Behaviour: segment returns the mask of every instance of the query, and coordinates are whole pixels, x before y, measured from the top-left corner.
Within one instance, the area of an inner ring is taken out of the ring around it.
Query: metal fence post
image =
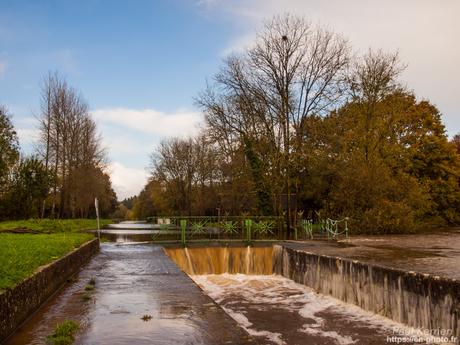
[[[251,243],[251,236],[252,220],[250,219],[245,219],[244,224],[245,222],[246,232],[246,237],[248,244]]]
[[[186,246],[186,231],[187,221],[186,219],[182,219],[180,220],[181,234],[181,242],[184,247]]]
[[[347,239],[348,237],[348,217],[345,217],[345,233]]]
[[[95,206],[97,222],[97,229],[98,239],[100,242],[100,228],[99,211],[99,203],[97,198],[95,198]]]

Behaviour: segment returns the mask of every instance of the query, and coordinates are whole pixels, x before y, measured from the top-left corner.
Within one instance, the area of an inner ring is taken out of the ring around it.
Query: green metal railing
[[[163,217],[151,217],[147,220],[154,225],[153,241],[170,241],[179,242],[185,246],[190,241],[199,241],[222,240],[226,241],[235,240],[243,241],[249,243],[259,240],[282,240],[286,239],[285,219],[283,217],[251,216],[225,216],[215,217],[193,216],[167,216]],[[294,240],[327,239],[335,240],[342,236],[348,237],[348,218],[336,220],[330,218],[320,219],[315,222],[311,219],[305,219],[299,218],[294,229],[294,234],[291,234]]]
[[[337,240],[341,236],[348,237],[349,232],[348,223],[349,219],[350,218],[346,217],[340,220],[335,220],[330,218],[320,219],[315,222],[310,219],[302,219],[298,220],[297,225],[295,229],[295,240],[301,240],[319,238],[325,238],[333,240]]]
[[[147,220],[154,225],[154,230],[153,241],[179,241],[185,246],[188,241],[199,240],[241,240],[249,243],[255,240],[278,240],[283,238],[284,222],[283,217],[248,216],[232,216],[212,217],[186,216],[188,217],[173,216],[169,217],[151,217]]]

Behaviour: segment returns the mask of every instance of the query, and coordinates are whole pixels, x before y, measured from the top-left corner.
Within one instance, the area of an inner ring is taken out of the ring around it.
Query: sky
[[[288,12],[303,16],[347,37],[358,55],[371,48],[396,51],[407,66],[401,81],[421,99],[428,99],[440,109],[449,136],[460,132],[460,43],[460,0],[177,0],[71,0],[0,0],[0,103],[9,108],[24,154],[34,153],[37,137],[37,116],[39,112],[40,83],[49,71],[57,71],[82,93],[100,130],[109,158],[108,170],[119,199],[138,194],[148,179],[149,156],[162,138],[173,136],[187,136],[196,134],[203,119],[193,100],[218,70],[225,56],[250,46],[263,22],[274,15]]]

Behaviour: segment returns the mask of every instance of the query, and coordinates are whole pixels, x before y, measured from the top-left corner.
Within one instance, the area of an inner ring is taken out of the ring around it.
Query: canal
[[[46,303],[7,341],[7,345],[26,344],[44,344],[58,322],[73,320],[80,324],[75,344],[352,344],[388,344],[388,337],[410,332],[409,328],[387,318],[366,311],[328,296],[316,293],[313,289],[267,271],[270,249],[245,248],[223,249],[221,254],[214,253],[208,249],[195,250],[194,267],[207,267],[207,262],[224,267],[188,272],[186,267],[188,258],[184,250],[175,256],[168,250],[170,258],[161,246],[145,243],[154,231],[148,224],[129,224],[114,226],[104,231],[100,252],[72,279]],[[86,288],[91,280],[95,281],[95,290]],[[253,268],[245,270],[236,266]],[[263,268],[258,268],[261,261]]]

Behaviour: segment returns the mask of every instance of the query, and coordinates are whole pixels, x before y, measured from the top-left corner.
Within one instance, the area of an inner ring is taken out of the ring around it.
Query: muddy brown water
[[[332,344],[349,345],[353,344],[360,345],[381,345],[388,344],[387,337],[399,334],[401,325],[384,318],[351,306],[326,296],[319,295],[310,289],[283,277],[278,276],[232,275],[195,275],[191,277],[254,337],[264,344],[277,345]],[[408,340],[407,344],[415,344]]]
[[[193,283],[165,254],[161,247],[149,245],[119,245],[112,243],[103,243],[100,252],[81,271],[76,277],[76,281],[69,283],[51,299],[25,324],[5,344],[44,344],[58,322],[68,319],[80,322],[81,328],[77,335],[75,344],[250,344],[255,343],[245,331]],[[96,287],[89,300],[84,301],[85,287],[93,276],[96,280]],[[143,315],[151,315],[151,319],[147,322],[141,319]]]
[[[219,247],[177,248],[165,248],[167,255],[178,265],[181,270],[190,275],[219,274],[227,273],[232,274],[242,273],[244,274],[269,275],[273,274],[273,246],[253,247]]]
[[[167,248],[166,252],[182,270],[189,274],[203,289],[210,296],[250,334],[262,343],[279,345],[292,344],[361,344],[388,344],[388,337],[397,336],[407,344],[426,343],[421,341],[410,341],[410,336],[399,337],[402,331],[411,334],[411,329],[389,319],[363,310],[358,307],[343,303],[331,297],[318,294],[312,289],[284,277],[272,274],[274,249],[270,247],[204,248]]]
[[[112,229],[110,240],[119,242],[102,243],[100,252],[68,283],[36,313],[8,340],[5,344],[44,344],[58,322],[69,319],[79,322],[81,327],[76,337],[76,344],[310,344],[385,344],[387,336],[393,335],[393,328],[399,325],[333,299],[318,295],[311,290],[282,277],[269,275],[271,248],[231,248],[224,249],[196,248],[187,254],[182,249],[170,254],[177,264],[167,257],[162,247],[145,244],[127,244],[151,239],[151,229],[139,228],[126,231],[119,229]],[[342,248],[344,256],[362,253],[387,252],[393,248],[399,248],[410,239],[377,241],[372,243],[363,238],[328,250],[326,246],[320,250],[337,253],[337,248]],[[440,257],[455,260],[457,240],[446,242],[446,238],[435,241],[432,237],[412,250],[419,251],[412,259],[422,259]],[[93,292],[85,293],[85,287],[94,276],[97,285]],[[151,315],[148,322],[141,319],[143,315]],[[430,241],[437,249],[436,254],[429,246]],[[178,266],[191,275],[196,285]],[[267,258],[261,262],[256,262],[260,257]],[[89,300],[83,300],[86,293]]]

